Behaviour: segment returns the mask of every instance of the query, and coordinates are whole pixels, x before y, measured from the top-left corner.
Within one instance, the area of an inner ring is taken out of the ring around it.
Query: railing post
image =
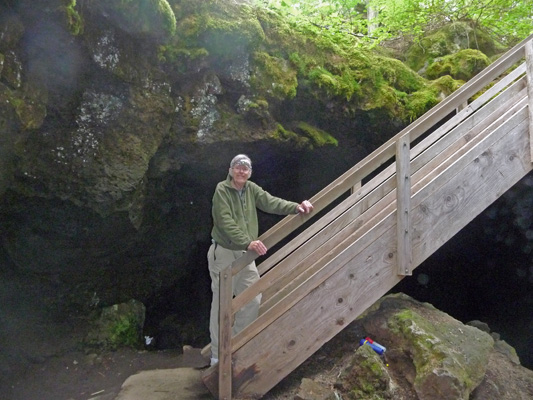
[[[411,188],[410,163],[410,139],[409,132],[399,138],[396,144],[396,169],[397,191],[397,261],[398,275],[412,275],[412,252],[410,226],[410,210]]]
[[[353,194],[354,193],[362,187],[362,183],[361,181],[355,184],[355,185],[351,187],[350,192],[350,194]]]
[[[525,44],[526,71],[527,76],[528,98],[529,120],[529,137],[531,161],[533,162],[533,39]]]
[[[232,356],[231,352],[232,318],[232,300],[233,296],[232,281],[232,266],[231,264],[219,273],[219,362],[218,367],[219,377],[218,382],[219,400],[231,400],[232,396]]]

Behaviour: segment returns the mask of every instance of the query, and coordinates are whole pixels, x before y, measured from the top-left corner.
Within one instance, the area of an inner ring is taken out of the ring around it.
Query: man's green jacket
[[[250,243],[258,238],[258,226],[257,209],[273,214],[284,215],[296,213],[298,204],[273,196],[252,181],[247,181],[242,191],[239,191],[230,184],[232,179],[229,173],[227,179],[217,184],[212,202],[212,212],[213,222],[212,237],[215,242],[228,249],[235,250],[246,250]]]

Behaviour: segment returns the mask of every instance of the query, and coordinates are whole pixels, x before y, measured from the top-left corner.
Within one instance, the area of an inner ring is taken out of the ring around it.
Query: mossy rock
[[[240,5],[227,2],[186,0],[175,6],[178,17],[177,24],[177,34],[184,48],[205,48],[210,56],[230,61],[235,55],[257,47],[265,38],[263,30],[251,7],[246,5]]]
[[[327,132],[316,127],[304,121],[301,121],[296,123],[293,130],[297,133],[309,138],[311,143],[315,147],[320,147],[328,145],[338,146],[338,141],[332,135]]]
[[[406,64],[414,70],[423,73],[424,68],[433,63],[435,59],[459,52],[460,50],[469,49],[473,49],[478,50],[490,58],[497,54],[505,52],[507,48],[492,37],[479,29],[475,29],[467,22],[455,22],[427,35],[418,43],[413,44],[408,50],[406,56]]]
[[[347,393],[348,398],[355,400],[361,399],[374,400],[394,399],[394,386],[391,378],[383,360],[369,345],[363,345],[358,348],[352,360],[351,365],[342,372],[336,384],[337,387],[342,387],[344,393]]]
[[[476,328],[466,325],[426,303],[420,303],[402,294],[388,296],[378,302],[379,312],[370,311],[362,322],[369,335],[387,347],[387,354],[394,359],[395,364],[402,364],[404,370],[411,371],[414,388],[420,398],[444,398],[467,399],[469,395],[482,381],[487,367],[489,357],[494,347],[494,341],[490,335]]]
[[[285,128],[282,124],[277,124],[275,130],[272,131],[270,137],[277,142],[284,143],[290,143],[297,149],[308,149],[312,148],[309,138],[299,135],[293,131]]]
[[[116,304],[112,306],[101,309],[94,321],[93,326],[85,341],[88,346],[95,347],[102,349],[115,349],[121,347],[143,348],[142,334],[145,318],[145,307],[140,301],[132,300],[126,303]]]
[[[478,50],[466,49],[453,54],[436,59],[431,65],[429,65],[425,73],[428,79],[436,79],[445,75],[449,75],[456,80],[460,80],[467,81],[488,66],[490,62],[487,56]]]
[[[0,102],[9,106],[14,110],[22,129],[27,130],[34,130],[40,128],[46,116],[46,105],[38,98],[41,96],[36,88],[32,86],[28,86],[26,90],[27,93],[23,93],[23,90],[12,90],[0,82]]]
[[[91,3],[91,7],[102,10],[125,31],[133,35],[145,35],[155,37],[168,38],[174,35],[176,31],[176,19],[174,13],[167,0],[116,0],[112,1],[106,0],[96,0]]]
[[[250,82],[255,92],[266,97],[281,100],[294,98],[296,94],[298,82],[296,77],[297,73],[291,66],[291,64],[285,59],[272,56],[264,52],[255,52],[252,57],[254,67],[254,72],[250,80]]]

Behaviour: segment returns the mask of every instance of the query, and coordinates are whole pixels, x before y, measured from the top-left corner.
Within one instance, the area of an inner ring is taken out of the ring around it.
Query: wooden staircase
[[[221,273],[220,342],[220,363],[204,371],[203,381],[214,396],[220,399],[257,399],[261,397],[399,282],[500,196],[533,169],[533,34],[472,79],[461,88],[387,142],[312,198],[316,214],[323,210],[331,209],[259,266],[260,280],[238,297],[232,298],[231,277],[256,257],[250,251]],[[237,335],[231,338],[231,321],[235,312],[261,292],[262,302],[259,318]],[[288,216],[259,238],[270,248],[305,223],[311,216]],[[333,209],[331,204],[341,201]]]

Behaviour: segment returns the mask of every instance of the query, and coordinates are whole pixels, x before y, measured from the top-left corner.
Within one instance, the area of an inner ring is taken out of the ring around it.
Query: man
[[[219,273],[236,259],[241,257],[248,250],[254,251],[259,255],[265,255],[268,248],[258,239],[258,227],[257,208],[268,213],[283,215],[295,213],[308,214],[313,210],[312,204],[306,200],[299,204],[274,197],[253,182],[249,181],[252,171],[252,164],[250,158],[242,153],[232,159],[226,180],[218,183],[215,190],[212,203],[213,228],[212,233],[212,243],[208,252],[208,265],[212,282],[211,287],[213,294],[210,317],[211,351],[212,349],[211,365],[218,363]],[[260,294],[256,298],[242,308],[236,313],[233,328],[233,336],[239,332],[257,318],[261,298]],[[241,271],[233,277],[233,294],[236,296],[260,278],[254,261]]]

